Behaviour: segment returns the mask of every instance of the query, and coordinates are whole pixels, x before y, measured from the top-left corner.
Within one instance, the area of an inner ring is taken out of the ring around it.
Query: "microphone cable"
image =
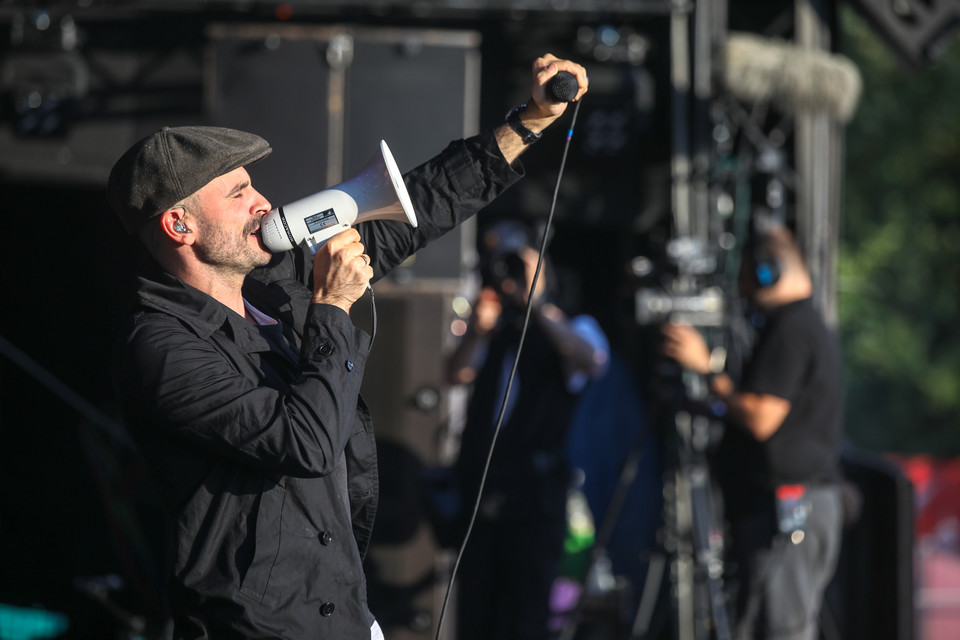
[[[568,130],[548,216],[543,229],[536,269],[529,290],[522,327],[513,364],[507,382],[494,430],[493,435],[481,476],[479,487],[465,534],[453,566],[441,609],[436,635],[436,640],[440,639],[449,600],[456,578],[457,572],[474,525],[479,508],[493,453],[505,414],[526,335],[532,311],[534,294],[541,272],[551,229],[560,186],[578,113],[582,100],[578,100],[574,105],[574,110]]]

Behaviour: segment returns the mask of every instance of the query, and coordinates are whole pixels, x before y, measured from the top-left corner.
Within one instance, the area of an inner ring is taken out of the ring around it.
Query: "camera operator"
[[[533,640],[548,638],[549,599],[566,530],[566,502],[571,474],[566,454],[566,442],[577,396],[590,378],[601,373],[608,358],[607,340],[595,320],[588,316],[568,317],[548,296],[552,274],[544,265],[533,298],[531,319],[501,428],[491,460],[480,509],[460,567],[458,640],[497,638]],[[468,519],[476,498],[520,337],[529,292],[539,257],[526,226],[512,220],[495,225],[482,236],[481,253],[482,286],[465,334],[448,361],[448,374],[451,384],[473,384],[456,472],[461,490],[463,520]]]
[[[815,640],[823,593],[835,569],[840,545],[842,522],[839,461],[842,421],[841,358],[837,343],[813,305],[811,278],[791,233],[783,227],[773,227],[758,235],[751,252],[744,256],[740,282],[743,295],[755,305],[761,319],[757,339],[738,385],[725,373],[711,372],[711,354],[701,334],[691,326],[668,324],[663,329],[663,352],[685,368],[708,376],[710,391],[725,402],[727,427],[714,457],[714,470],[723,495],[730,535],[729,558],[737,594],[737,639],[769,638]]]

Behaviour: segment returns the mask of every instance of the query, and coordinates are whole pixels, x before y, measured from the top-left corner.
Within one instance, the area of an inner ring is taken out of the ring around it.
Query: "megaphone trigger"
[[[417,226],[416,214],[399,170],[386,142],[381,140],[379,151],[358,174],[344,182],[271,211],[261,219],[261,236],[266,247],[273,252],[288,251],[305,241],[312,254],[329,238],[350,226],[372,220],[394,220]]]

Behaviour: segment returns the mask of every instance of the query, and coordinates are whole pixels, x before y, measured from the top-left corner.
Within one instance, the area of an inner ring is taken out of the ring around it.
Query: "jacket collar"
[[[137,282],[137,302],[140,307],[160,311],[180,320],[201,338],[206,340],[217,330],[224,329],[241,348],[249,352],[269,350],[269,346],[256,328],[244,318],[212,297],[177,278],[164,270],[158,265],[154,264],[140,275]]]

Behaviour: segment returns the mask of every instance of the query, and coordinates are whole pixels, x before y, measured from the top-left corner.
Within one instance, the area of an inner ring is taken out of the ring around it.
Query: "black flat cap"
[[[195,192],[219,176],[262,159],[273,150],[264,139],[254,134],[227,128],[203,126],[172,127],[166,127],[133,145],[115,164],[111,171],[107,188],[108,201],[128,232],[133,234],[146,222]]]

